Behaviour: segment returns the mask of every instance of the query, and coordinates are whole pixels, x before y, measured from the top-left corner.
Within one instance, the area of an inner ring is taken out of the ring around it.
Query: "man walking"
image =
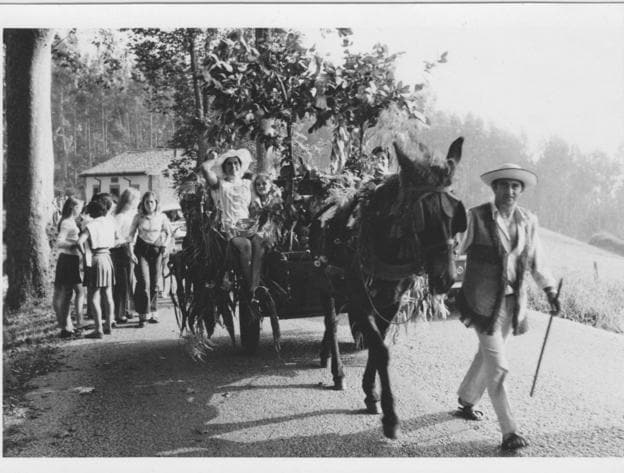
[[[493,190],[495,200],[470,209],[468,227],[459,251],[467,254],[466,273],[457,301],[461,319],[466,326],[474,327],[479,342],[478,351],[458,390],[460,408],[457,415],[469,420],[481,420],[484,414],[474,408],[487,390],[497,416],[503,436],[501,447],[505,450],[515,450],[529,445],[518,432],[517,426],[512,414],[505,387],[506,377],[509,371],[505,345],[510,334],[519,335],[527,331],[527,275],[531,274],[540,288],[544,290],[553,311],[559,311],[559,305],[552,275],[544,265],[543,254],[538,235],[538,223],[535,215],[517,205],[519,198],[526,188],[537,184],[537,175],[514,164],[504,164],[499,168],[482,174],[480,179]]]

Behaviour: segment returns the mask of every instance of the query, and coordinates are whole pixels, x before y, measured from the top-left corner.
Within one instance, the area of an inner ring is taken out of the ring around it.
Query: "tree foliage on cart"
[[[284,197],[284,206],[264,216],[277,229],[274,247],[278,251],[310,250],[310,234],[322,207],[337,207],[359,193],[365,195],[372,178],[381,178],[369,174],[374,157],[366,149],[367,131],[374,129],[383,113],[391,107],[407,121],[427,122],[422,111],[424,84],[416,84],[413,88],[395,80],[394,67],[399,54],[392,54],[384,45],[377,45],[369,52],[352,52],[351,30],[338,29],[337,39],[342,42],[343,60],[338,66],[319,56],[313,47],[304,46],[300,32],[284,29],[134,29],[133,47],[145,86],[156,94],[155,106],[173,111],[178,124],[173,144],[187,152],[171,165],[189,228],[182,253],[178,256],[181,280],[177,293],[183,327],[212,334],[216,323],[224,323],[233,338],[232,312],[237,302],[223,286],[225,243],[217,228],[218,217],[208,192],[196,179],[194,172],[198,163],[209,157],[208,149],[219,152],[228,147],[255,144],[256,168],[277,170]],[[326,175],[304,160],[303,156],[314,159],[301,136],[304,122],[308,133],[329,129],[330,174]],[[264,153],[271,148],[278,160],[267,164]],[[443,57],[425,67],[444,61]]]

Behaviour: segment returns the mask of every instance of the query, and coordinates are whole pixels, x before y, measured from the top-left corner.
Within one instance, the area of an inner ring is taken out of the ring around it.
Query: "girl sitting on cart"
[[[273,218],[283,212],[281,191],[273,182],[271,174],[264,172],[255,175],[252,181],[252,200],[249,209],[250,218],[253,219],[255,232],[251,238],[252,252],[255,261],[261,262],[267,250],[272,249],[280,238],[280,224]],[[252,265],[252,275],[251,286],[253,290],[252,294],[255,296],[255,289],[260,285],[261,269],[260,265]]]
[[[220,222],[222,231],[229,242],[229,249],[234,251],[246,289],[252,297],[258,284],[264,248],[260,241],[261,236],[257,234],[257,223],[250,217],[249,208],[252,201],[252,194],[249,180],[243,179],[243,175],[247,171],[252,159],[250,152],[243,148],[236,150],[230,150],[213,160],[202,163],[200,167],[203,176],[210,189],[217,208],[220,212],[221,216]]]

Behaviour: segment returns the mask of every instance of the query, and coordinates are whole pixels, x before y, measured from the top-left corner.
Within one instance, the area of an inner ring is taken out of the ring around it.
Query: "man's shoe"
[[[75,335],[73,331],[69,331],[64,329],[62,329],[60,333],[60,338],[62,339],[66,339],[74,337]]]
[[[504,436],[501,446],[502,450],[511,451],[527,447],[529,442],[524,438],[518,434],[514,433],[511,433]]]
[[[115,321],[118,324],[123,324],[127,322],[128,320],[128,318],[126,317],[122,317],[115,319]]]
[[[474,421],[479,421],[483,420],[484,416],[483,412],[479,410],[474,409],[474,406],[466,404],[460,399],[458,399],[459,404],[458,410],[453,414],[457,417],[464,418],[462,419]]]
[[[154,324],[159,323],[158,316],[158,314],[156,313],[152,313],[151,317],[148,319],[148,323],[150,323]]]

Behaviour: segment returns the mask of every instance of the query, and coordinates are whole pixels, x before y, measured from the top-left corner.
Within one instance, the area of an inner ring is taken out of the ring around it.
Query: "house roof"
[[[174,156],[181,156],[183,151],[166,148],[138,151],[127,151],[84,171],[80,175],[80,177],[110,175],[159,175],[167,168]]]

